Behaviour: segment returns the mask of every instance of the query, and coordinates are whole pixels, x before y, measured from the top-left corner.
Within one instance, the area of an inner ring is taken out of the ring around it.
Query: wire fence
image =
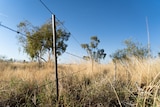
[[[13,95],[13,97],[9,99],[5,100],[0,101],[0,105],[1,107],[1,103],[8,103],[10,99],[10,102],[14,101],[20,98],[18,97],[20,96],[25,98],[26,96],[26,94],[30,93],[30,95],[34,94],[36,90],[36,92],[37,92],[42,89],[48,86],[49,85],[55,85],[56,83],[57,79],[52,77],[54,76],[53,75],[55,75],[55,72],[53,68],[52,70],[54,71],[50,74],[47,75],[51,75],[51,77],[54,79],[48,80],[49,81],[43,83],[43,82],[38,83],[31,87],[33,88],[27,87],[26,90],[22,93],[21,93],[17,96]],[[65,81],[66,79],[74,77],[78,75],[82,72],[87,71],[88,67],[86,66],[82,67],[79,67],[78,70],[73,71],[75,72],[70,72],[66,75],[63,75],[63,73],[60,75],[59,75],[58,79],[61,83]],[[9,93],[7,92],[11,91],[11,93],[8,94],[12,94],[12,88],[11,90],[9,85],[13,85],[13,84],[10,83],[13,82],[15,86],[15,84],[20,84],[18,85],[24,84],[22,83],[26,81],[20,81],[4,80],[0,80],[0,84],[8,84],[8,87],[7,85],[5,86],[0,87],[0,93],[1,91],[0,95],[3,91],[3,93]],[[76,54],[67,50],[63,53],[67,55],[63,58],[66,59],[71,56],[72,57],[71,59],[77,58],[84,61],[89,61],[85,59],[84,59],[82,55]],[[60,23],[64,30],[70,33],[72,35],[70,35],[76,44],[80,47],[81,47],[81,42],[75,37],[77,36],[74,36],[64,24],[56,17],[56,20]],[[19,35],[24,35],[22,36],[27,37],[27,35],[8,26],[1,23],[0,22],[0,27],[2,27],[18,34]],[[42,0],[39,0],[41,3],[48,11],[51,15],[54,14],[47,6]],[[116,81],[117,76],[116,74],[117,70],[117,66],[115,63],[115,74],[114,81]],[[64,65],[68,67],[68,69],[70,69],[69,64],[66,64]],[[4,89],[6,86],[8,90],[4,90]],[[64,64],[58,63],[58,65],[62,65]],[[106,79],[102,79],[104,80],[100,82],[106,81]],[[54,91],[56,92],[56,88],[55,91],[53,88],[53,92]],[[74,46],[75,45],[71,46],[71,47],[75,47]],[[52,68],[56,66],[51,66]],[[77,47],[74,48],[78,49],[77,48]],[[113,84],[111,83],[110,83],[111,85]],[[55,88],[57,86],[53,87]],[[113,85],[112,87],[114,88]],[[54,46],[53,48],[55,48]],[[127,67],[126,69],[128,69]],[[100,83],[99,85],[101,85]],[[1,100],[1,96],[0,99]],[[93,68],[93,65],[92,66]],[[59,72],[59,69],[58,70]]]
[[[11,28],[7,26],[2,24],[1,22],[0,25],[0,26],[11,31],[15,32],[16,33],[24,36],[27,37],[27,35],[22,33],[22,32],[19,31]],[[84,58],[78,55],[74,54],[70,52],[66,52],[68,51],[64,52],[65,53],[69,55],[80,59],[86,61]],[[80,44],[80,42],[75,38],[76,37],[72,35],[70,36],[74,38],[74,39],[78,44],[79,46]],[[67,29],[67,31],[70,31],[66,28],[63,24],[61,25],[65,27],[65,31]],[[40,1],[43,3],[41,0]],[[0,82],[2,82],[1,80]],[[32,39],[32,38],[31,37],[31,39]],[[53,46],[53,48],[54,48],[54,47]],[[5,80],[5,82],[6,82],[6,81]]]
[[[87,67],[85,67],[80,69],[76,71],[74,71],[71,75],[67,75],[59,77],[57,78],[60,80],[61,80],[65,78],[72,77],[77,74],[86,70],[87,70]],[[13,29],[10,27],[1,23],[0,22],[0,27],[2,27],[18,34],[19,35],[23,35],[21,36],[27,37],[27,35],[17,30]],[[53,84],[56,80],[55,78],[55,80],[42,84],[40,84],[36,86],[33,88],[32,87],[32,92],[33,92],[38,89],[42,88],[50,84]],[[83,57],[83,56],[75,54],[74,54],[71,52],[65,51],[67,52],[64,52],[66,55],[74,57],[79,59],[82,60],[86,61]],[[44,7],[48,10],[50,14],[54,14],[47,6],[42,0],[39,0]],[[70,32],[66,26],[64,26],[64,25],[56,16],[57,21],[61,24],[62,27],[63,25],[64,30],[68,32]],[[71,35],[70,35],[74,40],[77,44],[78,45],[81,47],[81,44],[71,32]],[[10,81],[5,80],[1,80],[0,83],[4,83],[8,84],[12,81],[8,80]],[[22,93],[21,97],[22,96],[25,96],[28,92],[28,90],[25,91],[27,92]],[[20,84],[23,82],[21,81],[17,82],[14,82],[14,84]],[[3,102],[7,102],[8,100],[4,101],[1,101],[0,103]],[[18,98],[13,98],[13,100],[16,99]],[[53,48],[55,48],[54,46]]]

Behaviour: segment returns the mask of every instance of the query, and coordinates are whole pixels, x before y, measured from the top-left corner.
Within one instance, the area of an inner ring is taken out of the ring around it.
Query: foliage
[[[93,36],[90,38],[91,40],[90,44],[81,44],[81,47],[85,49],[87,51],[88,55],[89,56],[85,56],[82,58],[87,59],[89,59],[96,62],[100,62],[100,60],[105,58],[106,56],[106,52],[105,54],[104,49],[99,49],[98,47],[98,43],[99,45],[100,41],[97,36]]]
[[[124,43],[126,47],[124,49],[120,49],[116,51],[116,52],[111,55],[110,55],[113,60],[128,60],[132,57],[135,57],[139,59],[143,59],[147,58],[148,54],[148,50],[147,47],[145,47],[138,43],[136,43],[130,39],[126,40],[125,39]]]
[[[22,21],[24,22],[20,22],[18,26],[19,30],[20,31],[24,33],[25,33],[26,36],[22,35],[21,34],[18,38],[20,43],[23,48],[25,53],[26,53],[30,56],[32,60],[35,59],[41,60],[39,59],[46,60],[42,57],[47,53],[48,53],[48,60],[52,59],[51,58],[51,56],[53,49],[53,38],[52,29],[52,25],[51,21],[47,21],[46,23],[39,27],[37,27],[33,26],[30,22],[26,21]],[[57,52],[56,52],[58,56],[62,54],[66,51],[67,45],[65,42],[68,41],[69,37],[70,37],[70,33],[68,33],[63,29],[62,28],[60,23],[56,22],[56,28],[57,26],[56,33],[57,44],[56,42],[57,50]]]

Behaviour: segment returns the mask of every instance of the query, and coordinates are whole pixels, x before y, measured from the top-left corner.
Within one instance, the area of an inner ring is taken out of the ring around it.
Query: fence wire
[[[30,91],[32,91],[29,93],[32,93],[36,90],[43,88],[50,84],[52,84],[57,81],[56,80],[57,79],[52,80],[46,83],[42,84],[43,83],[39,84],[33,84],[37,86],[33,87],[32,86],[32,90],[26,89],[28,90],[24,90],[26,91],[22,93],[18,96],[24,96],[24,98],[26,94]],[[77,74],[88,69],[87,68],[86,66],[85,68],[75,71],[72,73],[70,74],[72,75],[67,75],[60,77],[58,77],[58,80],[61,80],[65,78],[72,77]],[[0,26],[11,31],[21,35],[27,37],[27,35],[22,33],[23,32],[18,31],[14,29],[12,29],[12,28],[0,23]],[[72,53],[70,52],[64,52],[67,54],[80,59],[87,61],[87,60],[80,56]],[[42,4],[50,13],[50,14],[54,14],[47,6],[42,0],[39,0]],[[68,28],[65,26],[64,25],[56,16],[57,21],[63,26],[65,30],[69,32]],[[77,44],[81,47],[80,43],[72,33],[71,36],[74,40],[75,40]],[[0,83],[4,83],[8,84],[12,82],[13,81],[1,80],[0,79]],[[14,81],[14,84],[21,84],[26,81]],[[15,101],[13,100],[17,99],[18,95],[17,98],[15,95],[11,100]],[[8,99],[5,101],[0,101],[0,106],[2,102],[7,102],[8,100]],[[1,92],[1,87],[0,90]],[[3,86],[2,88],[4,88]]]

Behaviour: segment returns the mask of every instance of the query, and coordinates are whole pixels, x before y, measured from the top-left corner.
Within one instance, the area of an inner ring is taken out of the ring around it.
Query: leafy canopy
[[[116,51],[116,52],[109,56],[111,56],[111,57],[114,61],[117,60],[130,60],[131,57],[135,57],[139,59],[143,59],[148,57],[148,51],[147,47],[143,46],[139,43],[138,42],[136,43],[130,39],[126,40],[125,39],[124,43],[126,47],[124,49],[120,49]]]
[[[82,58],[89,60],[95,61],[96,62],[100,62],[100,60],[105,58],[106,56],[106,52],[105,54],[104,49],[99,49],[98,47],[98,43],[99,45],[100,41],[97,36],[91,36],[90,40],[92,41],[88,44],[81,44],[81,47],[86,50],[86,51],[88,55],[89,56],[85,56]]]
[[[43,58],[44,55],[48,53],[48,60],[52,59],[51,58],[51,56],[53,49],[53,42],[52,25],[51,21],[52,20],[48,21],[44,24],[42,26],[38,27],[33,26],[30,22],[26,21],[20,22],[18,26],[19,31],[23,32],[27,36],[21,35],[18,38],[18,39],[20,43],[23,48],[24,52],[28,54],[32,60],[35,59],[41,60],[39,59],[41,59],[45,61],[45,58]],[[67,42],[70,36],[70,33],[66,32],[60,25],[61,25],[60,23],[56,22],[56,36],[57,42],[56,44],[57,48],[56,52],[58,56],[63,54],[66,50],[67,47],[66,40]]]

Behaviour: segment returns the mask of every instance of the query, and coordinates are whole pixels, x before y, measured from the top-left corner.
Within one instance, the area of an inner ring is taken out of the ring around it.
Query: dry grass
[[[49,64],[45,64],[39,68],[39,65],[35,63],[8,63],[4,62],[0,63],[0,106],[24,106],[31,107],[29,106],[52,107],[56,106],[69,107],[71,106],[82,107],[141,107],[151,106],[155,107],[160,106],[160,61],[159,59],[145,60],[141,60],[133,59],[133,61],[125,63],[117,63],[115,68],[115,63],[103,64],[94,64],[94,68],[92,72],[92,66],[88,63],[64,65],[58,65],[59,79],[59,101],[56,101],[56,92],[55,77],[54,72],[53,65]]]

